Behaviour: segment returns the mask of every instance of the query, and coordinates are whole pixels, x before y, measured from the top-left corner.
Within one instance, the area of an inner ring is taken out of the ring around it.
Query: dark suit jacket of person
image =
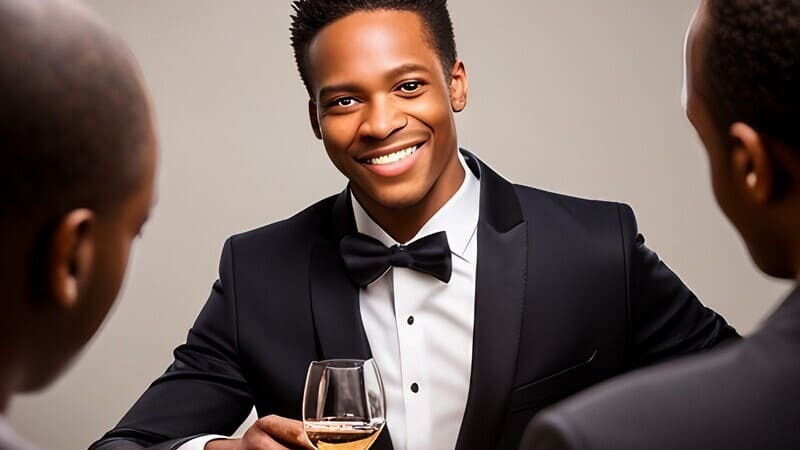
[[[642,243],[631,208],[620,204],[572,198],[509,183],[468,152],[461,151],[481,183],[473,353],[470,390],[456,449],[514,449],[529,419],[543,407],[603,379],[652,362],[704,349],[736,334],[719,315],[704,307],[674,274]],[[169,449],[200,433],[232,434],[255,404],[259,416],[273,414],[300,419],[305,373],[311,360],[370,357],[370,350],[359,313],[359,288],[349,280],[339,253],[339,240],[356,229],[347,190],[316,204],[289,219],[230,238],[223,248],[219,279],[184,343],[174,351],[175,362],[151,385],[118,425],[92,447],[96,449],[134,448],[162,443],[154,448]],[[386,430],[372,448],[392,448]]]
[[[521,450],[691,450],[696,449],[757,450],[800,450],[800,290],[796,289],[753,336],[708,353],[687,358],[625,376],[594,388],[542,413],[527,427]]]

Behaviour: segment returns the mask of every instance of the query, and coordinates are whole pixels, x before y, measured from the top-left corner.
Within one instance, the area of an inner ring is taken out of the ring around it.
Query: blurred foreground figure
[[[130,246],[146,221],[152,201],[156,155],[156,143],[149,104],[137,65],[125,45],[82,5],[67,1],[22,0],[0,0],[0,165],[4,172],[0,178],[0,252],[0,282],[4,291],[0,306],[0,413],[5,411],[13,393],[39,390],[58,376],[96,331],[112,305],[124,277]],[[0,449],[24,450],[32,447],[16,436],[0,415]]]
[[[707,0],[702,3],[689,30],[686,49],[688,116],[707,150],[713,188],[719,206],[741,234],[756,265],[769,276],[798,280],[800,272],[800,132],[797,121],[800,116],[800,0]],[[694,357],[633,374],[593,389],[540,415],[528,428],[521,448],[542,450],[563,449],[800,449],[800,291],[797,287],[753,336],[710,354]]]

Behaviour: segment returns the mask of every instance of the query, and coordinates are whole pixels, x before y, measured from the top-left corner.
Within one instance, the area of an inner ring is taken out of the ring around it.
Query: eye
[[[400,85],[399,88],[402,92],[407,93],[413,93],[419,90],[422,84],[420,82],[414,81],[409,81],[411,82],[406,82]]]
[[[334,100],[330,103],[330,106],[338,107],[347,108],[354,106],[356,104],[356,100],[354,98],[350,97],[343,97],[338,99]]]

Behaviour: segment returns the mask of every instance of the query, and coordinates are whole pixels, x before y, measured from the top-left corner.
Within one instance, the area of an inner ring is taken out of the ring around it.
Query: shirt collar
[[[449,245],[452,253],[467,262],[466,251],[475,234],[479,217],[480,201],[480,182],[466,164],[462,154],[458,151],[458,159],[465,173],[464,181],[456,193],[430,219],[409,242],[412,242],[422,237],[442,231],[446,232]],[[374,221],[359,203],[351,191],[350,194],[357,231],[378,240],[388,247],[399,244]]]

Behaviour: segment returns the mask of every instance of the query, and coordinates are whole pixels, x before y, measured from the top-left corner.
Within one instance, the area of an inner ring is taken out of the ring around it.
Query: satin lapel
[[[527,230],[513,186],[481,163],[479,167],[481,182],[481,203],[478,230],[478,252],[472,365],[469,395],[456,447],[457,450],[480,449],[491,449],[496,446],[500,428],[507,415],[509,398],[516,369],[522,313],[526,288],[528,238]],[[463,152],[471,168],[479,164],[473,155]]]
[[[359,306],[359,289],[348,277],[340,255],[339,246],[342,237],[356,231],[350,202],[349,189],[345,189],[335,200],[330,217],[330,221],[322,224],[325,234],[316,241],[311,255],[310,278],[310,293],[313,318],[322,359],[367,359],[372,356],[361,318]],[[371,448],[375,450],[393,450],[388,424]]]
[[[343,236],[355,230],[349,198],[348,190],[344,190],[336,199],[333,205],[329,223],[321,224],[325,234],[317,240],[312,251],[310,273],[310,291],[313,319],[323,359],[337,359],[346,358],[365,359],[370,357],[369,347],[361,320],[359,305],[359,288],[351,282],[347,274],[339,252],[339,242]]]

